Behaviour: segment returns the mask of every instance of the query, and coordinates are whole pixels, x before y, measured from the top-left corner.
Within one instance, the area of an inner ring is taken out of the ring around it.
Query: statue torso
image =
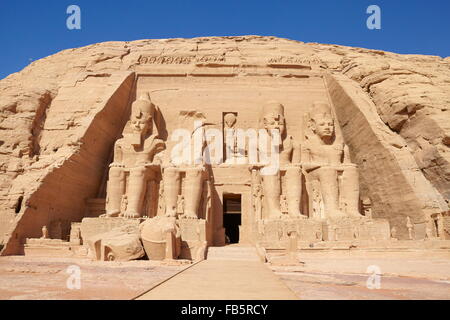
[[[117,146],[121,148],[122,154],[122,162],[126,167],[135,165],[140,164],[152,162],[155,154],[156,153],[162,150],[163,141],[156,138],[156,135],[151,135],[153,136],[148,137],[141,146],[136,146],[131,144],[131,140],[126,137],[122,138],[117,141]]]
[[[344,144],[336,142],[330,145],[324,144],[307,144],[307,150],[310,156],[310,161],[313,163],[325,165],[335,165],[342,164],[343,160]]]

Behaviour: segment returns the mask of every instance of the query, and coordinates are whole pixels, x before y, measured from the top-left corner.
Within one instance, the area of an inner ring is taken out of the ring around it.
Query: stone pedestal
[[[82,245],[81,230],[81,223],[72,223],[71,226],[70,232],[69,241],[71,245]]]
[[[323,241],[360,240],[390,240],[390,226],[388,221],[384,219],[356,219],[346,218],[344,219],[335,221],[329,220],[323,222]]]
[[[103,217],[99,218],[84,218],[81,223],[80,227],[81,237],[84,244],[90,239],[100,234],[108,232],[118,227],[129,226],[138,226],[142,220],[138,219],[128,219],[117,217],[112,218],[107,217]]]
[[[26,256],[49,257],[71,257],[75,254],[71,249],[71,245],[69,242],[58,239],[47,239],[31,238],[27,238],[24,247],[24,252]]]
[[[202,253],[205,249],[207,245],[210,241],[207,236],[207,224],[206,220],[200,219],[179,219],[178,222],[180,228],[181,238],[181,249],[180,258],[183,259],[196,260],[201,259]]]
[[[263,220],[258,222],[258,226],[257,239],[263,247],[285,248],[289,239],[289,233],[296,232],[298,240],[301,241],[317,242],[322,241],[322,222],[309,219],[291,219],[287,220]]]

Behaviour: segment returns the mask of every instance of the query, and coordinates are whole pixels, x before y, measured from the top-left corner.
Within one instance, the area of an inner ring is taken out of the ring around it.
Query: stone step
[[[229,260],[250,261],[260,261],[256,251],[255,247],[239,247],[226,246],[222,247],[208,247],[207,260]]]

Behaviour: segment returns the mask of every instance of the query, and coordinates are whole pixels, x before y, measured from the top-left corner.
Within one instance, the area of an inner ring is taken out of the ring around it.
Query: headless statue
[[[183,213],[179,218],[193,219],[197,219],[200,206],[203,189],[204,174],[205,170],[203,164],[202,156],[205,146],[205,141],[202,128],[206,120],[203,114],[195,111],[180,111],[179,118],[178,128],[186,129],[188,133],[185,137],[187,139],[186,144],[191,144],[190,148],[185,148],[194,151],[188,155],[187,162],[177,162],[172,159],[172,154],[168,152],[163,168],[162,174],[163,178],[165,207],[164,214],[168,217],[177,217],[177,201],[179,196],[182,192],[181,187],[181,176],[184,171],[185,177],[183,194],[184,204]],[[195,139],[199,140],[200,147],[197,155],[195,145]]]
[[[114,148],[114,161],[110,166],[107,193],[106,216],[112,217],[120,215],[129,218],[137,218],[142,216],[143,202],[145,194],[146,179],[145,175],[147,167],[152,165],[155,154],[165,149],[165,143],[157,138],[157,134],[153,134],[153,125],[155,113],[155,107],[148,94],[143,94],[139,99],[133,102],[132,107],[132,112],[129,124],[131,133],[123,133],[123,138],[116,141]],[[124,195],[127,200],[126,211],[121,213],[121,203]],[[126,172],[129,172],[128,184],[126,184]]]
[[[349,155],[349,150],[342,140],[336,138],[335,125],[330,106],[323,102],[315,102],[313,108],[309,115],[308,124],[310,134],[306,134],[306,139],[302,149],[302,153],[303,167],[306,173],[307,180],[311,181],[313,180],[318,181],[324,205],[325,218],[339,218],[348,217],[361,218],[362,216],[359,212],[359,187],[358,174],[356,165],[351,163]]]

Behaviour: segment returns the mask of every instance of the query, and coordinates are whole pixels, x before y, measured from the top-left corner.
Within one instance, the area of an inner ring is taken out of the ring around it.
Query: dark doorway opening
[[[224,194],[223,199],[223,225],[225,229],[225,234],[227,238],[225,243],[239,243],[239,227],[241,224],[241,194]]]

